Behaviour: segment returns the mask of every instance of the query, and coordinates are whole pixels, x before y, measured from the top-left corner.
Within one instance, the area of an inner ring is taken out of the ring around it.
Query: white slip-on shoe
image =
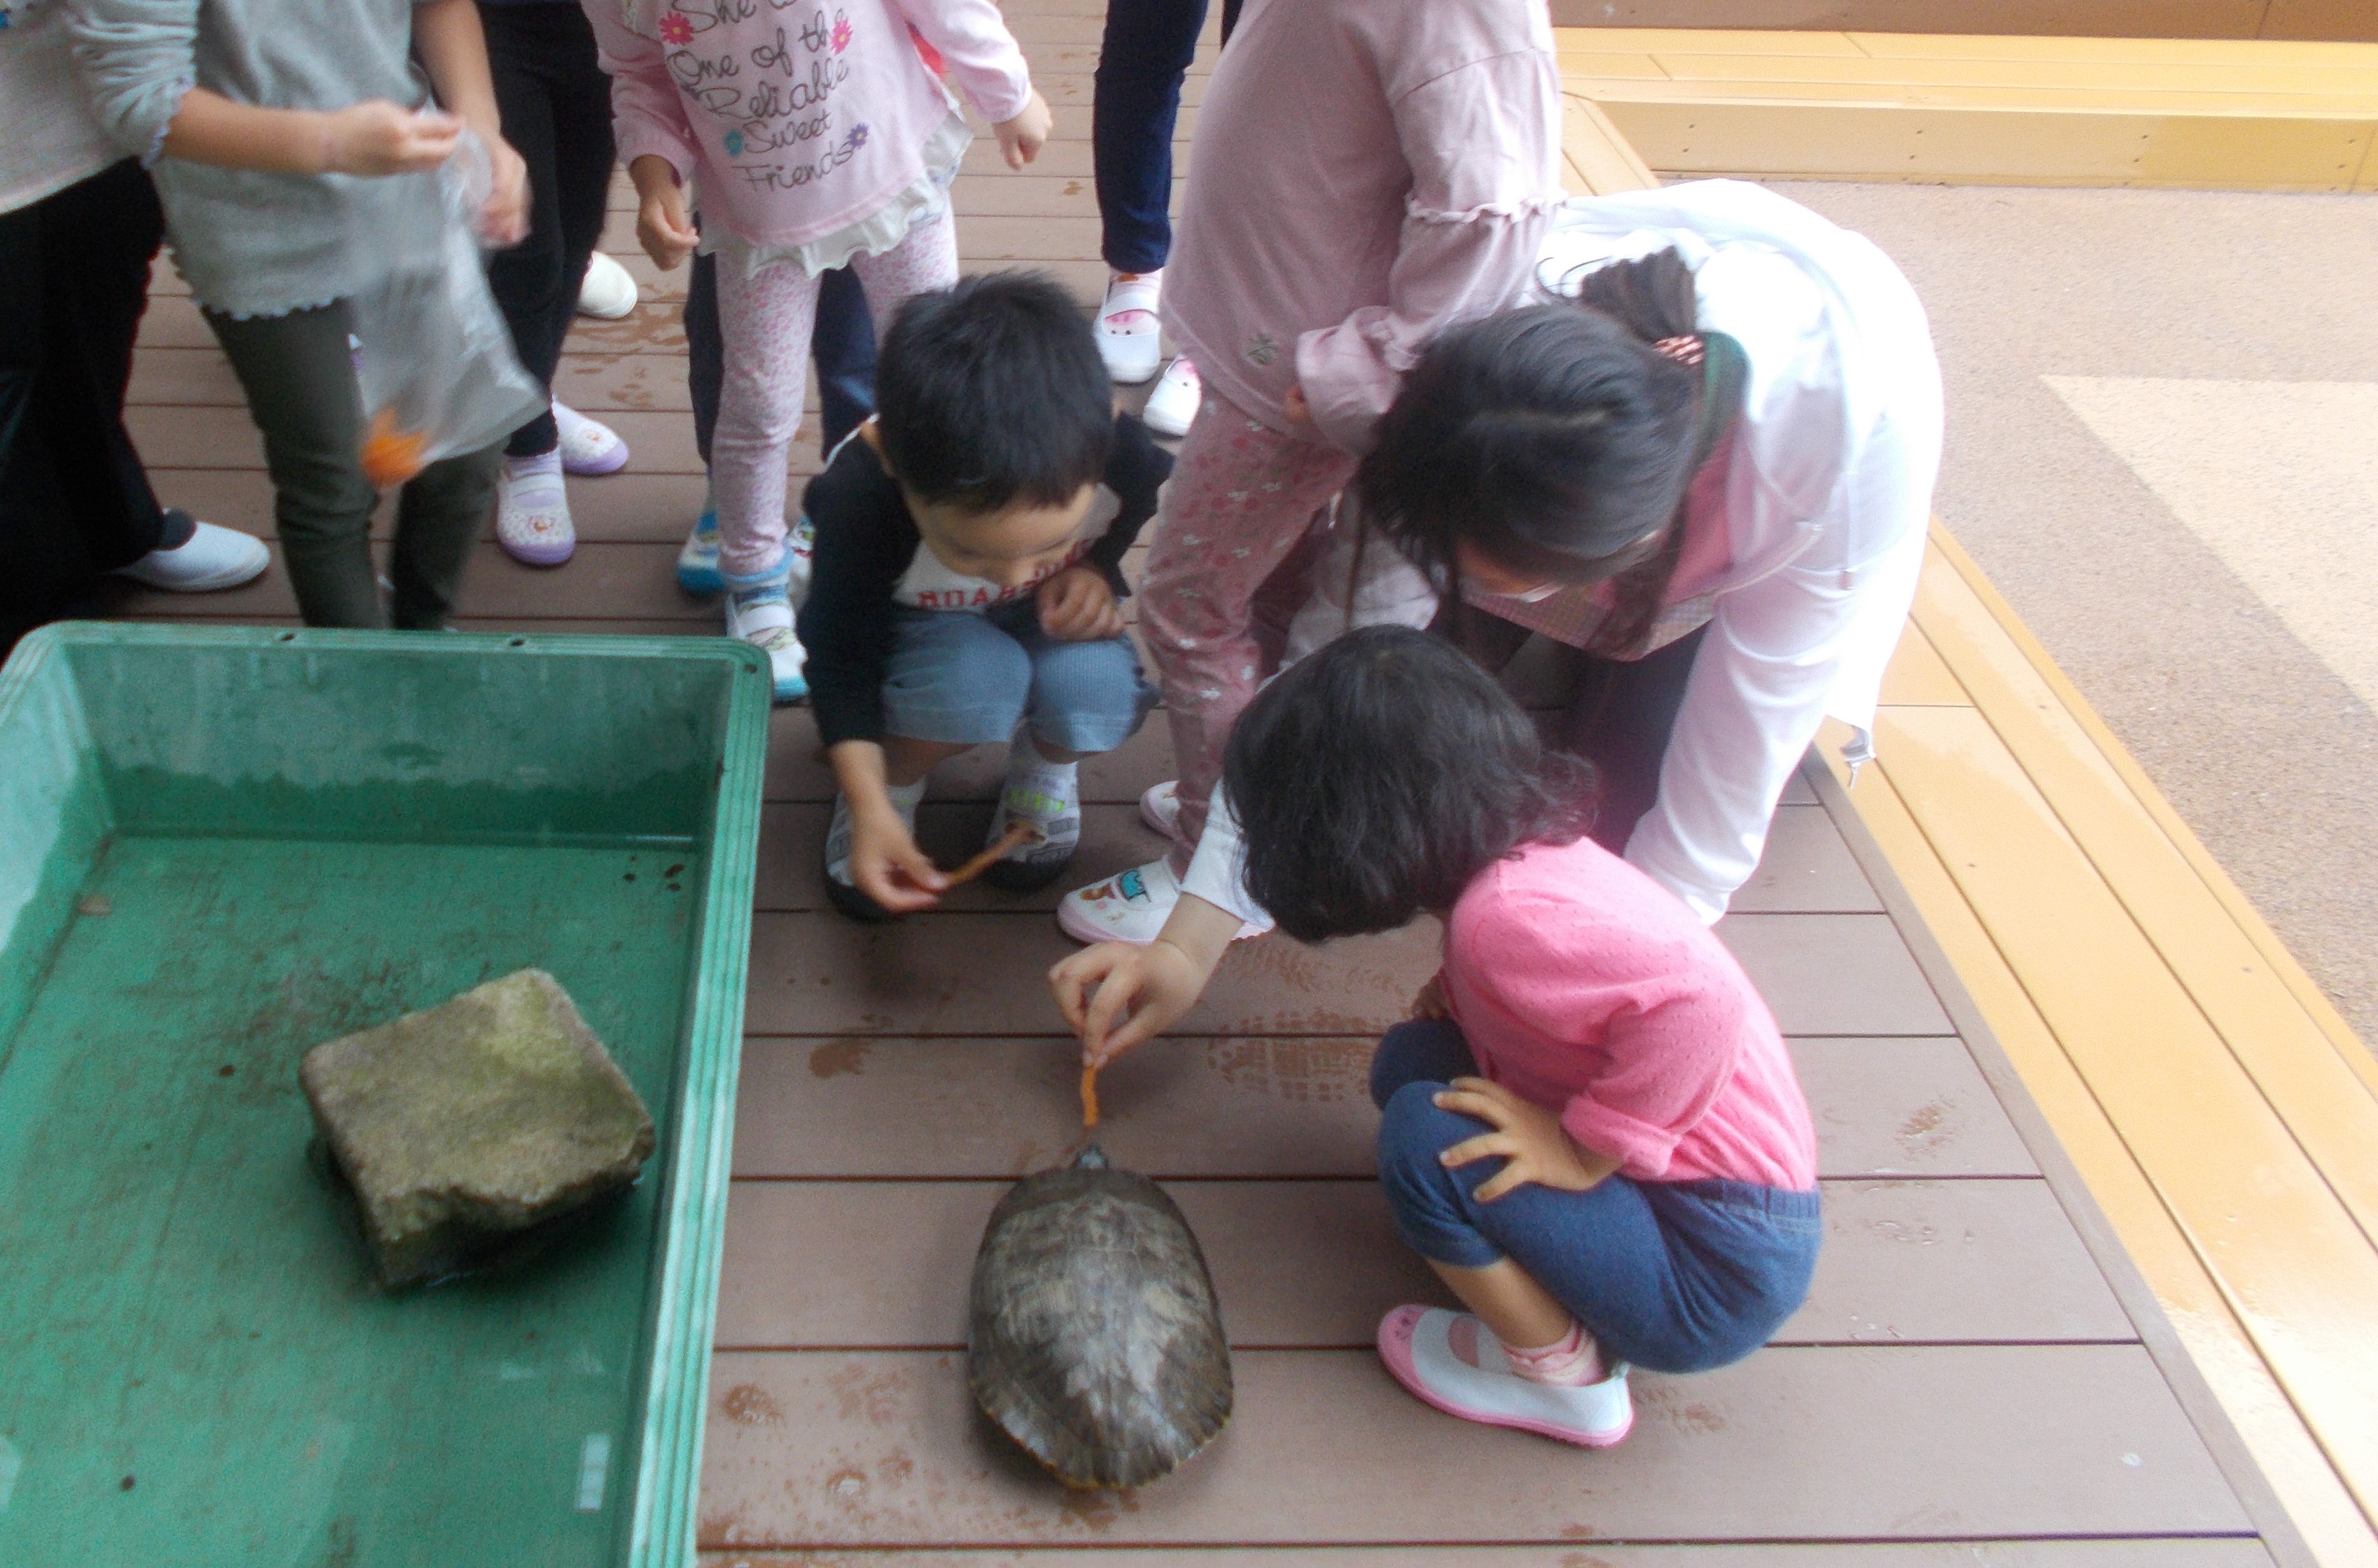
[[[1168,365],[1149,395],[1142,412],[1142,419],[1150,431],[1171,438],[1185,436],[1195,420],[1202,401],[1202,386],[1194,362],[1187,355],[1180,355]]]
[[[152,550],[119,570],[119,574],[152,589],[176,592],[215,592],[238,587],[254,581],[269,568],[271,556],[263,542],[244,533],[197,521],[190,535],[179,547]]]
[[[629,462],[630,449],[614,429],[555,401],[552,408],[558,434],[558,449],[564,470],[570,474],[585,477],[603,476],[618,472]]]
[[[1083,943],[1119,941],[1143,946],[1157,940],[1182,894],[1181,883],[1165,858],[1161,858],[1068,893],[1059,904],[1058,922],[1064,934]],[[1232,940],[1245,940],[1264,934],[1268,928],[1243,923]]]
[[[1144,791],[1139,801],[1139,815],[1144,824],[1169,839],[1175,834],[1179,816],[1178,780],[1161,782]]]
[[[603,319],[620,319],[631,313],[640,302],[640,292],[635,281],[624,266],[602,252],[591,253],[576,306],[579,313]]]
[[[498,471],[497,528],[498,547],[517,561],[535,567],[556,567],[569,560],[574,551],[575,539],[559,454],[548,453],[527,459],[506,458]]]
[[[1146,273],[1112,273],[1094,327],[1096,340],[1111,380],[1119,384],[1138,384],[1155,377],[1160,361],[1160,322],[1159,317],[1162,269]]]
[[[1603,1381],[1579,1386],[1555,1386],[1518,1377],[1493,1335],[1473,1315],[1435,1308],[1404,1305],[1387,1313],[1377,1331],[1377,1350],[1387,1370],[1411,1394],[1435,1407],[1462,1419],[1529,1431],[1567,1442],[1594,1448],[1614,1446],[1627,1435],[1633,1420],[1627,1366],[1619,1362]]]

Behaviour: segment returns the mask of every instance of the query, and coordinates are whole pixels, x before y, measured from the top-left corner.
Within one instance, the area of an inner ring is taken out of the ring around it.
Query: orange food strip
[[[366,479],[378,488],[385,489],[404,484],[422,471],[427,438],[425,432],[400,432],[396,427],[392,410],[385,407],[376,413],[359,451],[360,465]]]
[[[1011,851],[1040,837],[1039,832],[1027,821],[1015,820],[1000,838],[977,856],[947,873],[944,892],[976,879]]]
[[[1096,1084],[1098,1068],[1087,1066],[1083,1069],[1080,1084],[1084,1125],[1087,1130],[1095,1129],[1099,1123],[1099,1116]]]

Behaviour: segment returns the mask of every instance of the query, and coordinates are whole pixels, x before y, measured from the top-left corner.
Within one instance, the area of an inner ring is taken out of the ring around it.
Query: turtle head
[[[1098,1143],[1093,1141],[1086,1144],[1072,1162],[1072,1168],[1078,1170],[1104,1170],[1110,1168],[1110,1162]]]

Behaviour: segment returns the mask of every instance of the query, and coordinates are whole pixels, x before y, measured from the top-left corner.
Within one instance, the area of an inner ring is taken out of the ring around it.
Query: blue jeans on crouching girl
[[[1051,640],[1040,630],[1036,601],[1027,593],[1014,603],[981,612],[894,609],[894,642],[882,691],[885,733],[917,740],[958,744],[1005,743],[1028,712],[1033,735],[1045,748],[1092,755],[1111,750],[1135,733],[1157,700],[1127,636],[1088,642]]]
[[[1477,1268],[1510,1257],[1598,1338],[1607,1357],[1663,1373],[1694,1372],[1726,1365],[1758,1349],[1805,1300],[1822,1230],[1818,1194],[1721,1179],[1651,1183],[1614,1175],[1582,1193],[1527,1184],[1483,1204],[1471,1195],[1505,1163],[1492,1158],[1450,1170],[1438,1162],[1443,1149],[1493,1130],[1482,1120],[1437,1108],[1431,1101],[1455,1077],[1478,1073],[1461,1030],[1449,1022],[1421,1019],[1388,1030],[1374,1059],[1370,1091],[1383,1112],[1377,1163],[1400,1235],[1423,1257],[1452,1267]]]

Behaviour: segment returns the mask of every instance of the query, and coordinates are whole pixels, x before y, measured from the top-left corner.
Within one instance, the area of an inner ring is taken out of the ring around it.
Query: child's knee
[[[1474,1071],[1474,1060],[1458,1026],[1445,1019],[1413,1019],[1390,1027],[1382,1037],[1371,1065],[1370,1092],[1375,1104],[1383,1107],[1405,1085],[1421,1080],[1438,1085]]]
[[[935,612],[901,619],[882,694],[886,731],[913,738],[952,744],[984,744],[1008,740],[1025,709],[1032,688],[1032,661],[1015,640],[987,623],[982,616],[957,612]]]
[[[1379,1176],[1400,1235],[1425,1259],[1457,1267],[1483,1267],[1498,1260],[1502,1252],[1476,1228],[1470,1190],[1499,1168],[1501,1161],[1489,1160],[1455,1171],[1444,1166],[1439,1156],[1454,1144],[1491,1130],[1483,1123],[1435,1107],[1433,1096],[1444,1090],[1443,1083],[1413,1080],[1395,1091],[1384,1103],[1378,1145]]]
[[[1111,751],[1137,731],[1159,696],[1145,677],[1128,638],[1099,641],[1058,644],[1042,651],[1035,660],[1031,676],[1031,724],[1034,736],[1044,747],[1087,755]]]

